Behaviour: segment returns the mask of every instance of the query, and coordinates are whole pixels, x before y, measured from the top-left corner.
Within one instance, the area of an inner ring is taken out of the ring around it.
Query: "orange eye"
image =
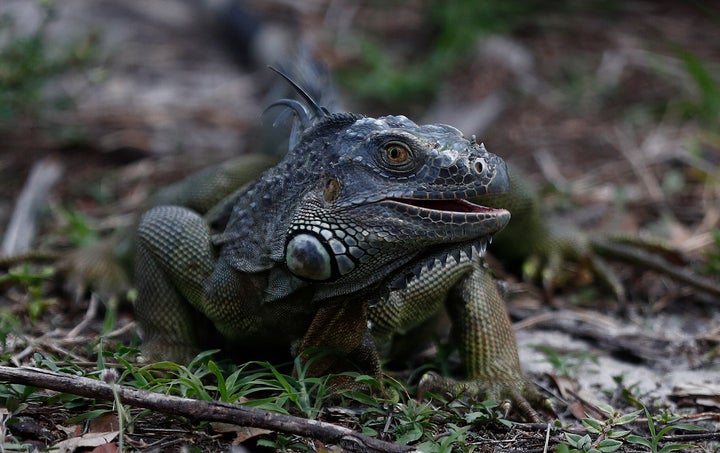
[[[389,162],[396,164],[402,164],[408,161],[410,157],[411,153],[409,148],[404,144],[397,142],[392,142],[387,144],[384,148],[385,154]]]

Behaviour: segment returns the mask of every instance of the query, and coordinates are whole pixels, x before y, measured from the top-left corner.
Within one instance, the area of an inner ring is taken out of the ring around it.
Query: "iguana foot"
[[[595,252],[590,237],[580,232],[574,232],[570,233],[566,231],[564,236],[548,235],[544,242],[535,246],[533,252],[523,261],[522,272],[524,279],[528,281],[539,281],[548,298],[551,298],[556,288],[572,285],[584,286],[593,280],[599,281],[609,289],[618,301],[622,302],[626,300],[625,288],[617,275],[602,257]]]
[[[99,294],[103,300],[122,298],[127,294],[131,287],[130,278],[126,269],[120,261],[120,254],[117,250],[124,238],[113,238],[102,240],[95,244],[79,248],[68,253],[58,264],[61,273],[66,275],[66,288],[78,298],[88,289]]]
[[[151,339],[148,341],[144,339],[141,349],[141,353],[137,361],[144,363],[151,363],[163,361],[174,362],[180,364],[186,364],[191,363],[194,358],[201,352],[197,346],[188,344],[179,344],[159,339]]]
[[[521,376],[514,380],[506,381],[485,381],[481,379],[469,380],[458,380],[440,375],[434,372],[427,372],[421,379],[418,385],[419,393],[432,392],[462,396],[466,396],[476,400],[493,400],[499,403],[503,409],[505,418],[513,410],[517,411],[528,421],[540,423],[545,421],[538,411],[546,413],[554,413],[550,400],[539,393],[534,384]]]

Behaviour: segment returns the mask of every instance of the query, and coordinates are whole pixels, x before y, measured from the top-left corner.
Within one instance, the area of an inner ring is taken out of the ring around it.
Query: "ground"
[[[371,115],[404,114],[421,122],[441,122],[454,125],[529,174],[549,208],[587,233],[620,232],[628,236],[651,235],[665,241],[683,257],[681,264],[716,281],[720,272],[720,243],[715,243],[720,219],[720,43],[717,39],[720,11],[709,2],[559,2],[550,10],[532,2],[406,2],[393,6],[317,0],[296,5],[283,1],[244,3],[266,27],[256,43],[222,40],[217,19],[199,1],[77,0],[58,2],[44,27],[41,3],[7,0],[0,5],[2,21],[0,35],[3,63],[0,68],[0,233],[4,235],[31,168],[43,160],[62,169],[58,184],[50,189],[32,249],[73,247],[133,222],[132,213],[142,208],[152,191],[200,168],[253,149],[264,107],[274,98],[267,63],[292,54],[298,42],[335,71],[343,101],[349,110]],[[665,410],[706,429],[704,438],[673,430],[663,441],[694,444],[697,451],[716,451],[720,426],[719,299],[655,273],[622,264],[611,264],[627,288],[628,300],[621,303],[583,271],[551,293],[498,265],[495,271],[510,287],[509,309],[515,322],[523,365],[529,375],[559,399],[558,414],[565,425],[584,435],[581,417],[607,418],[596,406],[607,403],[623,413],[634,409],[630,393],[657,414]],[[43,278],[41,264],[28,269],[0,270],[0,305],[2,309],[3,363],[44,365],[67,356],[74,367],[90,369],[98,362],[97,335],[104,331],[108,345],[135,345],[131,310],[122,303],[116,317],[97,315],[73,329],[104,294],[73,291],[64,275]],[[23,421],[3,428],[5,449],[14,441],[49,446],[83,432],[111,432],[113,427],[84,425],[82,416],[94,406],[58,397],[51,406],[32,404],[18,411],[5,390],[5,413]],[[227,449],[238,433],[186,420],[134,413],[138,418],[127,444],[136,449],[171,449],[184,444],[206,450]],[[542,451],[545,429],[522,425],[510,430],[493,423],[473,426],[459,445],[479,451]],[[358,428],[351,414],[329,410],[320,417]],[[42,45],[21,47],[22,38],[43,28]],[[551,448],[570,441],[559,432],[552,433]],[[114,423],[112,410],[107,417],[93,418],[93,424]],[[442,427],[432,435],[439,439],[453,430]],[[61,62],[37,71],[43,61]],[[647,436],[647,431],[635,424],[634,432]],[[623,449],[642,448],[626,442]]]

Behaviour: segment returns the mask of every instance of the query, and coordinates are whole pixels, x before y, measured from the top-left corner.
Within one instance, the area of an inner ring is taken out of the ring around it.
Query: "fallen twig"
[[[125,404],[148,409],[163,413],[188,417],[195,420],[214,421],[265,429],[319,439],[327,443],[337,445],[349,451],[402,452],[415,451],[410,447],[404,446],[369,437],[348,428],[320,421],[269,412],[261,409],[226,403],[203,401],[156,393],[117,384],[115,388],[121,401]],[[114,400],[113,385],[92,379],[30,367],[17,368],[0,366],[0,380],[12,383],[27,385],[92,398],[110,401]]]
[[[592,247],[595,252],[601,255],[612,259],[624,261],[633,264],[640,265],[669,277],[676,281],[706,293],[715,297],[720,298],[720,282],[714,281],[699,275],[690,270],[679,267],[665,260],[656,254],[650,253],[637,247],[628,247],[606,240],[596,239],[592,241]],[[718,299],[713,302],[720,302]]]

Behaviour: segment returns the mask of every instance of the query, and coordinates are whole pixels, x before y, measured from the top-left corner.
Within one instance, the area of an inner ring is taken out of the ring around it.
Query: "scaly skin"
[[[204,218],[189,208],[163,205],[146,212],[139,226],[136,266],[138,296],[135,310],[144,335],[143,351],[147,358],[186,361],[203,349],[221,344],[229,351],[290,350],[297,356],[314,347],[332,350],[334,354],[313,362],[309,372],[318,375],[355,368],[378,377],[380,370],[376,342],[386,342],[394,332],[410,330],[446,308],[453,321],[453,334],[466,370],[462,382],[431,375],[422,381],[423,387],[439,391],[460,391],[472,397],[507,400],[528,419],[539,420],[535,409],[545,402],[521,372],[514,335],[501,298],[482,260],[488,238],[506,226],[510,216],[506,210],[485,208],[467,201],[507,190],[509,184],[504,162],[450,126],[437,125],[419,126],[404,117],[367,118],[350,114],[327,114],[317,107],[313,115],[296,101],[282,101],[298,113],[303,127],[287,157],[248,187],[239,191],[229,188],[227,197]]]

